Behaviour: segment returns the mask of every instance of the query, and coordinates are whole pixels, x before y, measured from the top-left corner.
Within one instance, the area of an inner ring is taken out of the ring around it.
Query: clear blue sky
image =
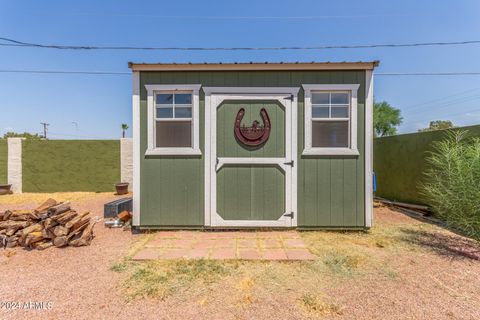
[[[480,0],[435,1],[431,0],[378,1],[281,1],[277,0],[209,1],[34,1],[0,1],[0,36],[38,43],[93,45],[238,47],[243,46],[298,46],[474,40],[480,40]],[[131,80],[129,75],[60,75],[0,73],[0,134],[10,130],[18,131],[41,132],[40,122],[50,122],[51,138],[117,138],[121,135],[120,125],[123,121],[131,125]],[[316,51],[204,52],[81,51],[66,51],[47,49],[0,47],[0,69],[77,70],[129,71],[126,62],[157,62],[306,61],[381,60],[381,65],[376,72],[403,72],[480,71],[480,45],[465,46],[382,49],[361,49]],[[451,119],[457,125],[480,124],[480,76],[442,77],[396,77],[376,76],[375,100],[386,100],[403,111],[404,121],[399,132],[411,132],[426,126],[430,120]],[[291,17],[311,17],[299,19]]]

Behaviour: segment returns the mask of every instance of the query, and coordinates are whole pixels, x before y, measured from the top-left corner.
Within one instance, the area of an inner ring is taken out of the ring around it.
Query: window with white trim
[[[147,154],[156,155],[190,155],[201,154],[199,147],[199,118],[198,114],[199,94],[200,85],[146,85],[148,96],[148,115],[149,119],[148,132],[148,145]]]
[[[356,136],[357,124],[357,92],[359,85],[303,85],[305,92],[305,148],[303,154],[308,155],[358,155]]]

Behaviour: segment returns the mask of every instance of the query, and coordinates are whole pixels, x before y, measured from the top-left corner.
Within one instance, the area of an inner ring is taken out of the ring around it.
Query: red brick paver
[[[248,231],[236,232],[235,231],[227,232],[172,231],[161,231],[156,234],[154,239],[149,242],[132,258],[139,261],[163,259],[169,260],[172,259],[210,259],[227,260],[232,259],[255,260],[271,260],[275,261],[290,260],[314,260],[315,256],[311,254],[298,232],[292,231],[265,231],[253,232]]]
[[[313,255],[305,248],[306,249],[286,249],[286,253],[289,260],[312,260],[316,257]]]
[[[155,248],[145,248],[138,252],[133,258],[133,260],[139,261],[150,260],[156,260],[160,258],[160,250]]]

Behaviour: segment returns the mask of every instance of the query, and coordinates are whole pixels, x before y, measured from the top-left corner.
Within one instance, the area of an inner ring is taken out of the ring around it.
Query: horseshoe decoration
[[[236,138],[242,143],[248,146],[258,146],[264,143],[268,140],[270,134],[271,128],[271,123],[267,112],[265,108],[262,108],[260,112],[263,121],[263,125],[260,125],[259,121],[255,120],[253,121],[252,126],[248,127],[240,124],[245,114],[245,109],[241,108],[238,112],[235,120],[234,133]]]

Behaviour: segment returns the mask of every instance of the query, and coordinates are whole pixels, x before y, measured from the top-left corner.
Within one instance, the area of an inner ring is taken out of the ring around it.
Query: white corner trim
[[[8,149],[7,154],[7,178],[8,184],[12,184],[11,189],[14,193],[22,193],[22,141],[25,138],[7,138],[7,145]]]
[[[358,99],[357,99],[359,84],[303,84],[304,92],[304,109],[305,113],[304,120],[304,149],[301,155],[357,155],[359,154],[357,146],[358,144],[357,130],[358,114]],[[311,99],[312,91],[346,91],[350,92],[350,125],[349,131],[350,148],[321,148],[312,146],[312,106]]]
[[[365,100],[365,171],[365,227],[373,227],[373,71],[367,70],[365,73]]]
[[[145,87],[147,91],[147,150],[145,155],[196,155],[201,154],[199,143],[199,126],[200,128],[199,119],[199,91],[202,85],[198,84],[185,84],[163,85],[147,85]],[[154,97],[155,93],[160,91],[192,91],[192,148],[159,148],[155,147],[155,106]]]
[[[356,149],[346,148],[312,148],[310,149],[304,149],[302,153],[302,155],[310,156],[319,155],[334,155],[357,156],[361,153]]]
[[[136,71],[132,73],[132,118],[133,146],[133,211],[132,226],[140,226],[140,201],[141,197],[140,192],[140,165],[141,161],[140,148],[141,148],[140,141],[140,72]]]

